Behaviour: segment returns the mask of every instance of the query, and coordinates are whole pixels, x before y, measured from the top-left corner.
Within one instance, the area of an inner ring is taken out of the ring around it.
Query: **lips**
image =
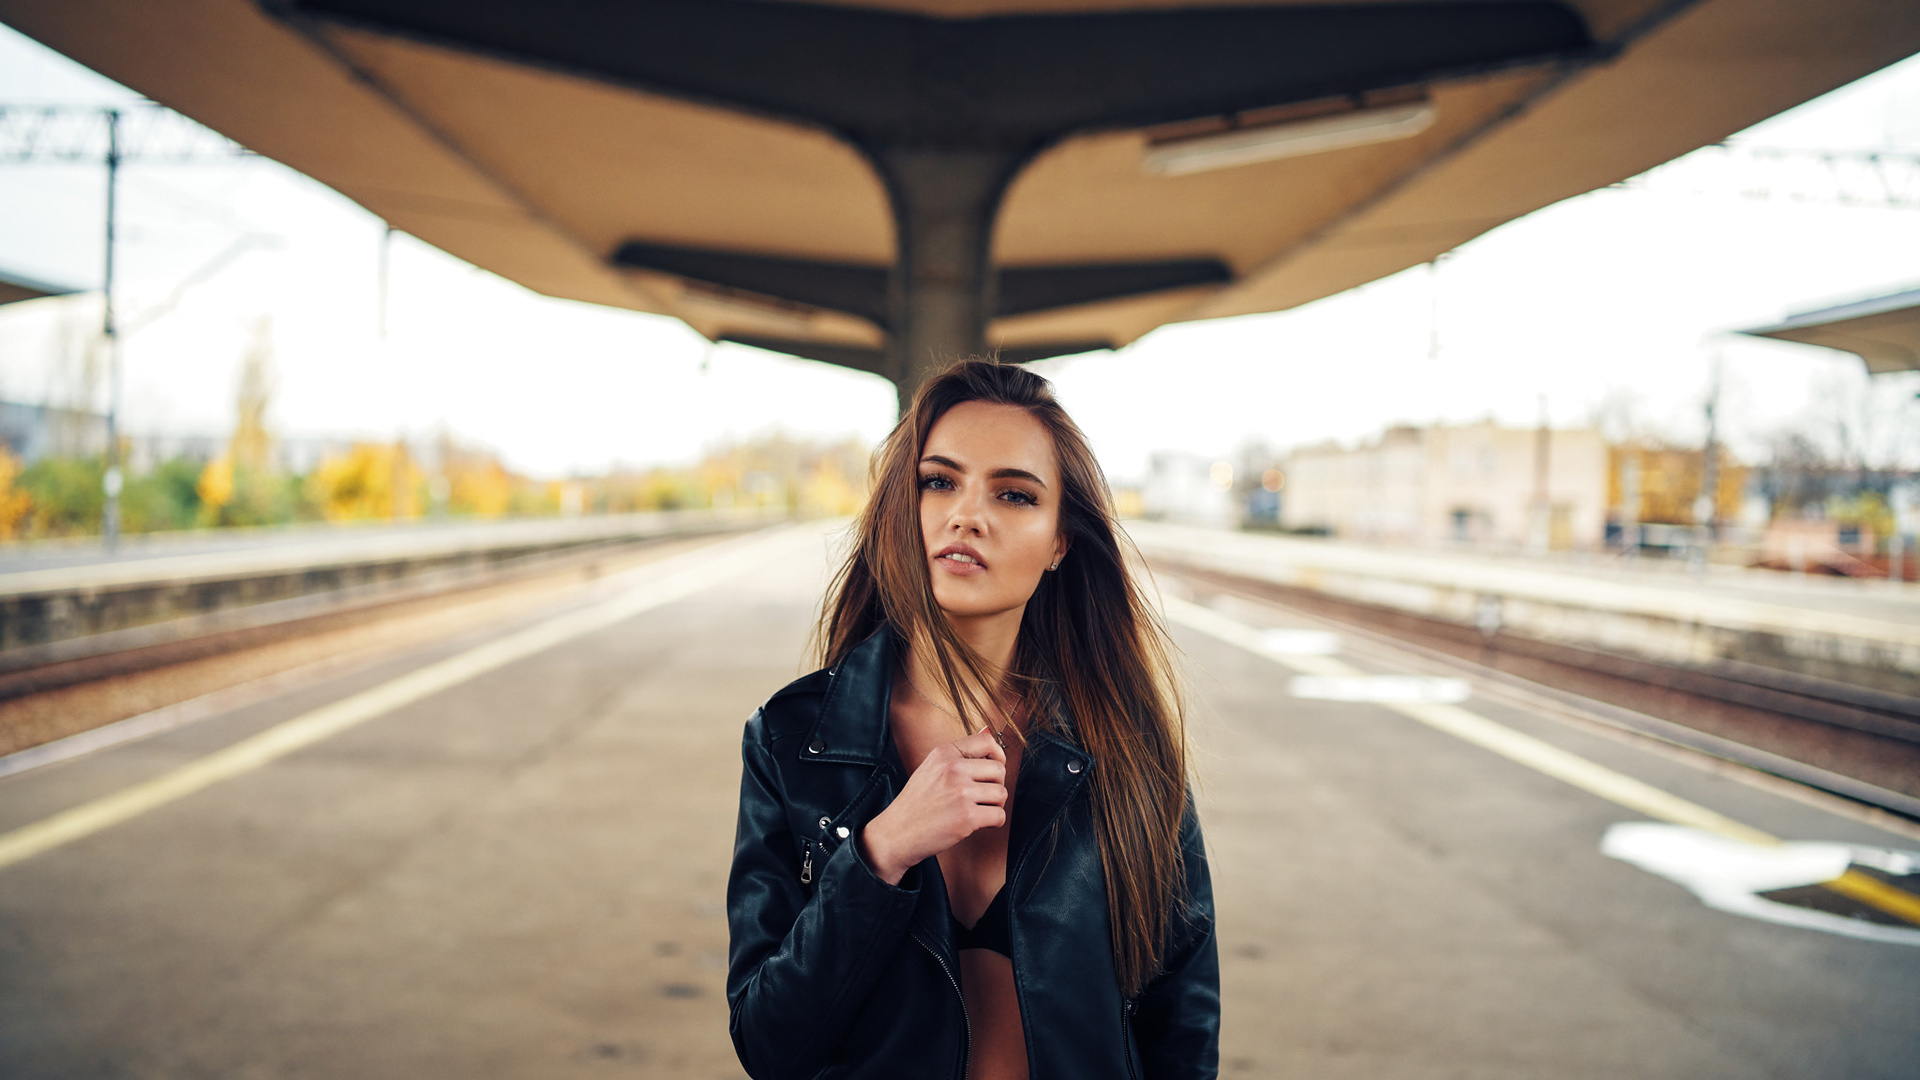
[[[965,544],[951,544],[937,552],[934,558],[956,566],[977,567],[981,570],[985,570],[987,565],[978,552]]]

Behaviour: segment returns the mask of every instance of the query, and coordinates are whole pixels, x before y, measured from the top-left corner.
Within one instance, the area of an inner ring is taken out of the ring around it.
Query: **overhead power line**
[[[135,102],[124,105],[0,105],[0,163],[61,162],[104,162],[111,153],[121,161],[186,164],[226,160],[253,155],[242,145],[153,102]]]
[[[1616,189],[1881,209],[1920,209],[1920,151],[1846,151],[1719,144],[1707,147],[1615,185]]]
[[[103,335],[107,344],[110,390],[106,423],[107,443],[104,485],[103,539],[109,552],[116,548],[120,530],[119,497],[122,485],[118,429],[123,387],[120,342],[123,329],[117,320],[114,293],[118,175],[121,164],[131,162],[184,164],[234,160],[252,155],[243,146],[152,102],[136,102],[122,105],[0,105],[0,163],[23,164],[51,162],[99,163],[106,169],[104,278],[103,283]]]

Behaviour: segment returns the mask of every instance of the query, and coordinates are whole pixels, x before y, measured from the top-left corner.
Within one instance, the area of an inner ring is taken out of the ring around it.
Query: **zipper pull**
[[[803,884],[810,884],[813,878],[812,859],[812,843],[809,839],[805,844],[803,864],[801,871],[800,880]]]

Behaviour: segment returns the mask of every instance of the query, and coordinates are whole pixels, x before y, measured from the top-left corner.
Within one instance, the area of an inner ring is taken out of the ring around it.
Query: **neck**
[[[997,692],[1003,675],[1011,665],[1024,607],[1008,612],[969,618],[949,617],[957,634],[984,662],[985,686],[973,681],[964,666],[955,672],[964,692],[970,691],[990,712],[989,718],[997,727],[1007,722],[1005,711]],[[903,659],[907,675],[916,689],[937,706],[957,716],[960,710],[950,694],[930,641],[922,634]]]

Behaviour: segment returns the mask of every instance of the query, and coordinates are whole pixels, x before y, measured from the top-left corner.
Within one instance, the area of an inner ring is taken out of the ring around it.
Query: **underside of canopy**
[[[1920,370],[1920,289],[1915,289],[1797,315],[1778,325],[1741,331],[1750,335],[1814,345],[1855,354],[1864,361],[1871,375]]]
[[[909,389],[935,356],[992,347],[1021,360],[1125,344],[1166,322],[1286,309],[1418,264],[1536,208],[1641,172],[1920,50],[1920,6],[1903,0],[1513,0],[1314,4],[1097,0],[886,0],[833,4],[730,0],[200,0],[0,0],[0,19],[77,60],[337,189],[401,229],[541,293],[677,316],[709,338],[741,341],[883,374]],[[1394,138],[1175,174],[1148,168],[1149,150],[1355,119],[1394,105],[1419,107],[1424,121]]]

